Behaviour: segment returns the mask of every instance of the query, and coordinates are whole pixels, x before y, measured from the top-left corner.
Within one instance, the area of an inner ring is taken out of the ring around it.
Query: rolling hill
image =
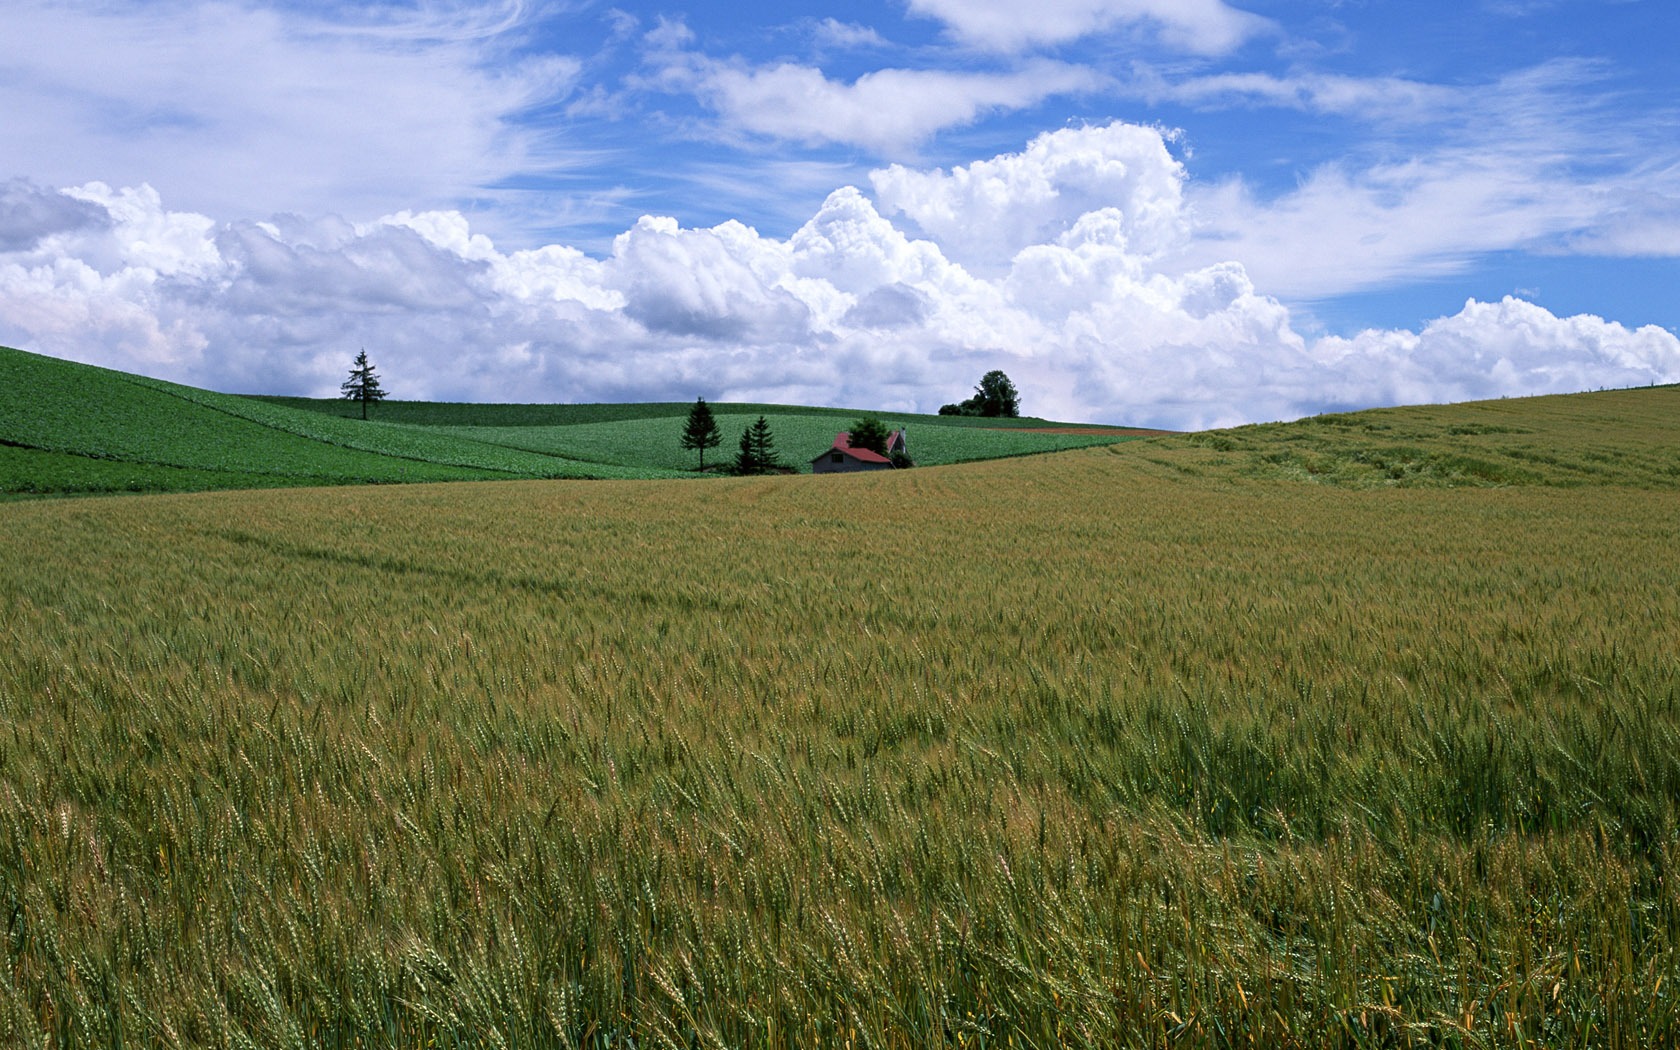
[[[677,443],[689,405],[670,403],[611,405],[487,405],[385,402],[372,422],[351,417],[359,410],[348,402],[222,394],[0,347],[0,495],[157,491],[519,478],[638,479],[692,477],[694,461]],[[891,424],[914,427],[914,456],[924,466],[1102,445],[1127,438],[1107,428],[1057,427],[1067,433],[1035,433],[1042,420],[985,420],[888,414]],[[803,470],[857,411],[721,403],[714,407],[725,436],[710,461],[727,461],[740,432],[760,413],[773,417],[779,451],[790,466]]]

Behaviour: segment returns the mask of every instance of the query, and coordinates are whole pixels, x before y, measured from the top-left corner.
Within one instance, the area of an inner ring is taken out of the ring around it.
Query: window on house
[[[844,463],[844,454],[837,451],[831,454],[831,463]]]

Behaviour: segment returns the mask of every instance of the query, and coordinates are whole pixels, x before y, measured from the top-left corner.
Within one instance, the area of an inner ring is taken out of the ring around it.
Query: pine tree
[[[387,396],[387,392],[380,386],[380,378],[374,371],[363,348],[356,356],[348,380],[340,385],[343,398],[361,402],[362,420],[368,419],[368,407],[370,403],[381,401]]]
[[[779,468],[780,464],[773,437],[765,417],[761,415],[747,432],[758,472],[763,473]]]
[[[752,431],[749,427],[744,429],[741,435],[738,452],[734,466],[735,473],[743,476],[761,473],[762,469],[755,454],[752,438]]]
[[[681,439],[681,448],[699,451],[699,470],[704,471],[704,455],[706,449],[717,447],[721,442],[721,432],[709,407],[703,398],[698,398],[689,415]]]
[[[743,431],[734,470],[739,474],[746,475],[766,473],[781,466],[774,445],[774,440],[765,417],[761,415],[756,422]]]

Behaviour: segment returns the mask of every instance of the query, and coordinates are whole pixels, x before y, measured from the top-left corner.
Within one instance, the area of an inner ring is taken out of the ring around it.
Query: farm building
[[[893,465],[889,458],[868,449],[851,447],[850,432],[842,431],[837,434],[832,447],[811,460],[813,473],[846,472],[891,469]],[[905,449],[905,436],[903,428],[893,432],[888,439],[888,453]]]

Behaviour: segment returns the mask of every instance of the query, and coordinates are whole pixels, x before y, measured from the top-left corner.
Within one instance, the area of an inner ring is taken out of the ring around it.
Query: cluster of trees
[[[735,473],[742,475],[761,474],[780,470],[781,466],[766,418],[761,414],[753,425],[744,430],[740,438],[739,449],[734,466]]]
[[[1014,418],[1019,416],[1019,397],[1017,389],[1002,370],[992,370],[985,375],[975,390],[975,394],[959,403],[943,405],[939,410],[939,415],[946,415]]]
[[[753,475],[780,471],[782,467],[767,419],[762,415],[741,434],[738,453],[732,467],[733,472],[740,475]],[[722,434],[713,414],[703,398],[699,398],[691,409],[680,440],[681,448],[699,452],[699,470],[705,471],[704,458],[706,450],[721,445]]]
[[[761,415],[741,434],[738,452],[729,469],[740,476],[780,472],[785,469],[775,448],[774,439],[765,416]],[[704,457],[707,450],[718,447],[722,441],[722,432],[705,398],[698,398],[690,411],[680,439],[681,448],[699,452],[699,471],[705,471]],[[890,459],[895,467],[906,468],[915,465],[903,447],[888,450],[891,433],[886,424],[874,417],[864,417],[852,422],[849,433],[851,447],[871,450]]]

